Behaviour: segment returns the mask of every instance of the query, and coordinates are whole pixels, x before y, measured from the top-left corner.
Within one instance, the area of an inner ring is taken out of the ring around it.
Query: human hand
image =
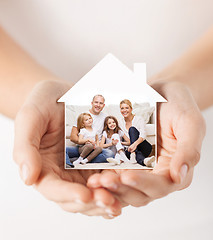
[[[106,218],[111,218],[120,214],[121,208],[119,201],[112,196],[112,194],[104,189],[97,189],[93,191],[86,186],[87,178],[98,171],[82,170],[64,170],[64,104],[56,102],[71,86],[63,82],[49,81],[40,83],[35,87],[25,103],[17,115],[15,122],[14,159],[19,166],[22,179],[28,185],[34,184],[35,188],[48,199],[55,202],[65,210],[71,212],[79,212],[86,215],[100,215]]]
[[[116,145],[118,142],[118,140],[116,139],[112,139],[112,145]]]
[[[134,143],[132,144],[128,147],[128,151],[132,153],[133,152],[136,150],[137,147]]]
[[[93,144],[94,148],[95,146],[95,141],[93,139],[89,138],[88,138],[86,142],[86,143],[90,143]]]
[[[103,187],[113,192],[122,203],[130,204],[134,206],[142,206],[154,200],[165,196],[174,191],[183,189],[190,185],[192,180],[194,167],[199,161],[202,142],[205,134],[205,123],[201,114],[197,106],[188,89],[182,84],[173,82],[169,83],[164,83],[162,82],[155,85],[155,89],[165,96],[169,103],[162,103],[158,105],[158,162],[153,170],[127,170],[105,171],[95,174],[88,179],[88,187]]]

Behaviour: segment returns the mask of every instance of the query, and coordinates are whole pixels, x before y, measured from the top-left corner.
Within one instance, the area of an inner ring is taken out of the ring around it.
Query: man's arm
[[[78,142],[79,140],[79,136],[78,135],[79,133],[77,127],[73,126],[72,129],[71,133],[70,138],[71,141],[77,144],[80,142]]]

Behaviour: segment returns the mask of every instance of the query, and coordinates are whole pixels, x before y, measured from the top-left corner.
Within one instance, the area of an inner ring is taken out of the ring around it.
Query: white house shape
[[[94,95],[101,94],[106,98],[106,104],[119,104],[122,99],[128,99],[132,101],[137,103],[148,102],[152,102],[153,104],[157,102],[167,102],[164,98],[151,87],[147,84],[146,79],[146,63],[134,63],[134,71],[131,70],[120,61],[116,57],[109,53],[84,76],[68,91],[57,101],[60,102],[65,102],[66,105],[89,105]]]

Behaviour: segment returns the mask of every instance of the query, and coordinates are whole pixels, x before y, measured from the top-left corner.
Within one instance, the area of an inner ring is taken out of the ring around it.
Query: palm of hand
[[[158,162],[153,170],[121,170],[115,172],[109,172],[98,176],[96,175],[89,178],[88,185],[92,187],[92,183],[102,187],[112,186],[113,181],[119,186],[115,192],[111,187],[107,187],[118,196],[121,201],[134,206],[141,206],[146,204],[155,199],[165,196],[174,191],[182,189],[190,185],[193,174],[193,167],[199,160],[199,154],[203,137],[205,132],[205,124],[201,114],[194,101],[186,88],[181,85],[171,83],[166,91],[167,95],[168,103],[158,104]],[[181,166],[187,163],[188,171],[185,167],[185,172],[181,172]],[[174,88],[178,95],[173,94]],[[132,198],[128,197],[127,194],[132,195]],[[135,198],[140,199],[136,203]],[[196,129],[198,125],[200,129]]]
[[[64,210],[74,212],[80,212],[87,215],[101,215],[107,218],[111,218],[111,215],[116,216],[120,214],[120,204],[113,196],[104,189],[100,189],[93,191],[86,186],[88,178],[95,173],[100,172],[99,170],[65,170],[64,167],[64,107],[57,104],[54,110],[53,106],[51,110],[57,112],[57,115],[53,114],[54,119],[49,119],[48,127],[45,132],[46,132],[42,138],[40,144],[39,152],[41,157],[42,165],[41,173],[35,185],[38,191],[40,192],[49,199],[58,203]],[[97,206],[96,202],[100,201],[110,209],[111,213],[110,217],[101,206]]]
[[[120,204],[113,196],[103,189],[93,191],[86,186],[87,178],[99,170],[88,171],[90,170],[64,170],[64,105],[56,103],[57,95],[62,94],[57,90],[61,85],[57,83],[46,83],[38,86],[33,92],[24,106],[18,114],[16,120],[16,129],[14,151],[14,158],[21,167],[23,158],[28,158],[28,166],[31,170],[31,175],[28,180],[28,184],[34,184],[35,188],[48,199],[57,203],[64,209],[71,212],[80,212],[87,215],[100,215],[109,218],[120,214]],[[108,212],[105,211],[105,206],[108,206]],[[23,125],[26,126],[23,132]],[[97,202],[101,203],[98,207]]]
[[[177,83],[169,83],[167,92],[168,99],[168,103],[159,104],[158,109],[158,163],[152,173],[162,173],[160,172],[166,168],[162,166],[168,162],[167,165],[169,175],[168,176],[173,182],[178,183],[173,190],[181,189],[189,186],[192,180],[194,166],[199,162],[202,141],[205,135],[205,122],[195,102],[187,88],[181,84]],[[183,165],[187,166],[184,171]],[[186,175],[184,180],[184,176],[182,174]],[[175,88],[175,94],[173,91]]]

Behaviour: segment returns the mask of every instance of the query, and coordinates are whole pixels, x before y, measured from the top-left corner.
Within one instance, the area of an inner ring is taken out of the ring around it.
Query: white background
[[[0,0],[0,22],[21,45],[35,57],[38,61],[63,78],[76,82],[110,51],[130,68],[134,62],[146,62],[149,76],[155,73],[165,66],[186,50],[191,43],[207,30],[213,21],[212,11],[213,7],[213,0],[133,0],[101,1],[65,0],[59,1],[53,0],[39,1],[17,0]],[[111,221],[63,212],[58,206],[46,200],[32,188],[24,186],[19,178],[17,166],[12,162],[13,132],[13,122],[0,115],[0,154],[1,158],[0,177],[0,239],[25,239],[80,239],[149,239],[213,239],[213,233],[213,192],[212,188],[213,176],[212,146],[213,126],[213,107],[204,113],[207,124],[207,133],[203,146],[201,160],[195,171],[194,179],[192,185],[186,190],[174,193],[165,198],[158,200],[143,208],[125,208],[121,217]]]

